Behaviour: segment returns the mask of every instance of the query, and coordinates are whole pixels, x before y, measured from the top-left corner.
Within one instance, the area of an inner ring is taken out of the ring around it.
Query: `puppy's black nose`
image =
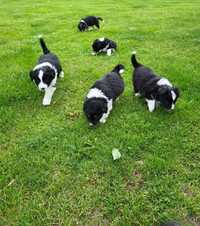
[[[45,91],[45,88],[41,88],[41,91]]]

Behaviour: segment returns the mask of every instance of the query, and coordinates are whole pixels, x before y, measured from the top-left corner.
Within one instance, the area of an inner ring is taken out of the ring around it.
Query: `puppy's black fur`
[[[92,125],[96,125],[100,122],[105,123],[107,117],[112,109],[112,105],[115,100],[123,93],[124,89],[124,82],[122,77],[121,76],[124,70],[124,66],[120,64],[119,64],[110,72],[101,78],[102,79],[97,80],[91,88],[85,100],[83,108],[85,114],[88,120]],[[105,118],[102,118],[104,114]]]
[[[93,27],[94,26],[98,28],[99,30],[100,26],[99,21],[103,21],[104,20],[100,17],[92,16],[88,16],[86,17],[81,19],[78,25],[78,29],[82,32],[83,31],[85,31],[89,29],[89,27]]]
[[[108,53],[108,50],[111,50],[111,53],[117,49],[117,45],[116,42],[113,41],[107,38],[98,38],[100,39],[96,39],[93,43],[92,46],[93,50],[96,54],[101,53]]]
[[[51,85],[51,82],[55,79],[56,75],[58,78],[59,76],[62,71],[61,63],[56,55],[50,52],[50,51],[47,47],[43,39],[41,38],[39,39],[41,47],[43,51],[43,55],[41,55],[36,66],[36,69],[31,70],[30,73],[30,77],[32,81],[34,80],[39,89],[40,82],[44,84],[44,89],[42,86],[41,90],[43,90]],[[42,71],[43,73],[42,80],[41,82],[41,78],[39,78],[39,72]],[[37,69],[37,65],[43,65],[45,66],[38,67]],[[52,67],[44,64],[47,63],[50,65],[52,65]]]
[[[149,68],[139,63],[136,58],[136,53],[133,53],[131,59],[133,67],[134,67],[133,78],[132,80],[134,89],[136,95],[140,95],[146,99],[147,103],[149,102],[147,101],[152,101],[159,102],[161,106],[168,110],[173,109],[177,100],[179,96],[179,92],[178,88],[172,86],[170,82],[166,79],[157,75]],[[155,105],[151,110],[151,106],[148,110],[152,111],[155,109]]]

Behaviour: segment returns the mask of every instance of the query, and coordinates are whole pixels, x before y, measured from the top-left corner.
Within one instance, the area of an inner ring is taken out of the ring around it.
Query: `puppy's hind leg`
[[[155,109],[156,105],[156,101],[154,100],[152,100],[146,99],[147,105],[150,112],[153,112]]]

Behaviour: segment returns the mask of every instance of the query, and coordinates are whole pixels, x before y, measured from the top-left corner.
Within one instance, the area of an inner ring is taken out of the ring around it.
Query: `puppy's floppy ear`
[[[32,81],[33,81],[34,77],[34,71],[32,69],[29,73],[29,75]]]
[[[160,86],[158,90],[158,92],[161,96],[162,95],[168,92],[168,88],[165,86]]]
[[[180,92],[178,88],[176,87],[174,87],[174,91],[178,98],[180,96]]]

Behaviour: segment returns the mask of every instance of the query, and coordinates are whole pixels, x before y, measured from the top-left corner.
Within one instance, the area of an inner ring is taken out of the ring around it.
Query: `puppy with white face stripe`
[[[44,91],[45,93],[43,100],[43,105],[50,105],[52,97],[56,89],[55,84],[56,86],[57,78],[60,77],[64,77],[64,73],[61,66],[60,62],[57,56],[49,51],[43,39],[41,37],[40,40],[40,44],[43,51],[43,55],[41,55],[38,61],[38,63],[34,68],[34,69],[30,71],[30,76],[31,80],[35,82],[36,85],[40,91]]]
[[[136,52],[133,52],[132,55],[131,59],[133,67],[134,67],[133,78],[132,80],[135,93],[135,96],[141,96],[145,98],[149,111],[152,112],[154,111],[156,107],[156,103],[158,103],[167,110],[172,110],[175,108],[175,104],[177,100],[179,97],[179,92],[178,88],[174,87],[168,80],[168,79],[161,77],[157,75],[149,68],[139,63],[138,62],[136,58]]]
[[[96,55],[100,53],[105,53],[109,56],[111,56],[114,51],[116,51],[117,47],[117,46],[116,42],[113,41],[109,39],[103,37],[103,38],[96,39],[93,43],[92,46],[94,52],[91,54]]]
[[[124,66],[120,64],[116,65],[113,70],[104,76],[100,79],[96,81],[89,91],[86,97],[83,108],[85,114],[91,126],[92,125],[96,125],[99,123],[105,123],[113,107],[113,104],[118,97],[123,93],[124,89],[124,83],[123,79],[121,75],[124,71]]]

